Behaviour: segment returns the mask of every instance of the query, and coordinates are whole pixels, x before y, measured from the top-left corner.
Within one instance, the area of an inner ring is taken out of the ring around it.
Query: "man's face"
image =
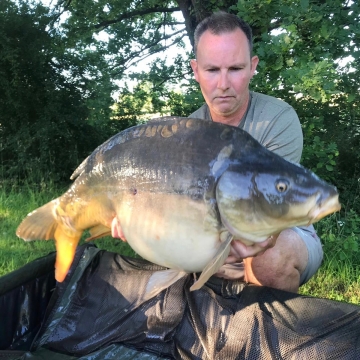
[[[194,72],[195,79],[199,84],[214,121],[220,121],[226,118],[240,120],[246,110],[249,97],[249,83],[254,74],[259,59],[255,56],[251,58],[249,46],[246,36],[239,28],[232,32],[215,35],[208,31],[204,32],[199,39],[197,51],[197,60],[191,60],[191,66]]]

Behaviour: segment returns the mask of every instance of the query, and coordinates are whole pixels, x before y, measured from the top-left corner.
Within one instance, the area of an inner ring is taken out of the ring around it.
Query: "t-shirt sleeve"
[[[289,161],[299,163],[301,158],[303,146],[303,135],[299,119],[294,109],[286,103],[280,100],[260,94],[254,93],[252,103],[249,111],[246,117],[242,122],[241,127],[251,135],[264,146],[269,150],[275,153]],[[188,117],[193,118],[198,118],[211,120],[210,113],[206,103]]]
[[[299,163],[301,158],[303,146],[303,135],[299,119],[295,111],[292,107],[285,107],[269,124],[264,132],[260,142],[269,150],[274,152],[289,161]]]
[[[210,115],[207,107],[206,104],[204,104],[198,109],[187,117],[190,118],[195,118],[202,119],[211,120],[211,116]]]
[[[269,150],[290,161],[298,163],[300,162],[303,146],[303,135],[299,119],[294,109],[287,103],[279,99],[261,94],[257,93],[252,93],[251,105],[241,126],[246,131]]]

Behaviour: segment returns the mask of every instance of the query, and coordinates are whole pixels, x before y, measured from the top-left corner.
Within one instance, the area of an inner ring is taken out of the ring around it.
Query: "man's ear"
[[[258,56],[253,56],[251,59],[251,70],[252,76],[255,74],[256,68],[258,64],[259,60]]]
[[[194,73],[195,80],[198,81],[198,64],[196,60],[195,59],[191,59],[190,61],[190,65]]]

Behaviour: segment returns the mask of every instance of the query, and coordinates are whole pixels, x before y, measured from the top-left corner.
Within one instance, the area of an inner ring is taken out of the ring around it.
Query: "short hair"
[[[238,28],[243,31],[246,36],[248,40],[250,55],[251,57],[253,47],[252,30],[248,23],[247,23],[242,19],[235,15],[223,11],[219,11],[214,13],[208,17],[202,20],[197,26],[194,33],[194,51],[196,57],[197,51],[197,47],[201,36],[205,31],[209,30],[212,34],[219,35],[219,34],[232,32]]]

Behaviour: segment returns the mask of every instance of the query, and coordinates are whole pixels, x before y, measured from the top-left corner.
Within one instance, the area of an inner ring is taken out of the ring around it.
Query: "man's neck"
[[[215,122],[224,123],[222,124],[231,125],[237,127],[238,127],[241,121],[243,116],[239,115],[240,116],[235,115],[227,116],[220,116],[216,114],[215,114],[213,115],[212,116],[212,120]]]

